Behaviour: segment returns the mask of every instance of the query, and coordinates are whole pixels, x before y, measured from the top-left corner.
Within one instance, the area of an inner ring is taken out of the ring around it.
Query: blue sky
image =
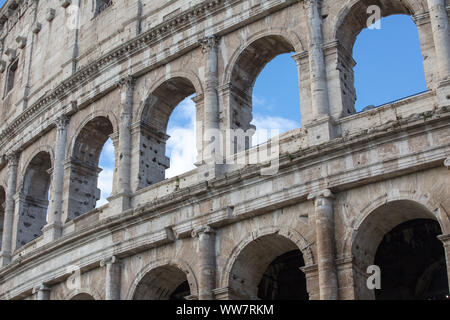
[[[363,30],[358,37],[354,47],[354,58],[357,63],[355,70],[355,86],[357,93],[356,109],[358,112],[368,105],[373,105],[377,106],[421,92],[426,90],[424,75],[417,28],[409,16],[397,15],[381,19],[381,30]],[[299,101],[297,67],[290,54],[285,54],[277,57],[269,63],[261,73],[256,81],[253,93],[253,122],[258,128],[279,129],[281,133],[296,128],[300,127],[300,115],[301,101]],[[194,105],[190,99],[186,99],[175,110],[169,122],[168,133],[171,137],[167,144],[167,154],[171,159],[171,168],[165,173],[169,178],[194,168],[195,154],[194,128],[195,124],[195,112]],[[98,205],[106,203],[106,198],[111,191],[112,179],[114,167],[114,149],[110,140],[105,146],[100,159],[100,165],[103,169],[99,176],[99,187],[102,191],[102,198]],[[4,4],[5,0],[0,0],[0,5]]]

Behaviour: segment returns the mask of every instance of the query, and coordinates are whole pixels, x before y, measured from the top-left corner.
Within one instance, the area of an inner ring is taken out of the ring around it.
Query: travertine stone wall
[[[450,95],[448,14],[450,10],[449,0],[379,0],[382,16],[409,14],[418,27],[428,92],[356,114],[352,50],[357,35],[365,26],[369,0],[174,0],[170,1],[114,0],[100,12],[98,0],[7,0],[0,13],[0,299],[152,299],[169,297],[186,280],[190,290],[189,299],[256,299],[259,280],[273,260],[291,250],[300,250],[303,256],[307,290],[310,299],[369,299],[375,296],[365,285],[367,265],[373,263],[375,252],[384,234],[399,224],[419,217],[439,221],[448,264],[450,222],[449,217]],[[291,53],[297,65],[302,126],[251,150],[245,143],[226,144],[230,129],[252,130],[252,90],[258,74],[269,61],[281,53]],[[165,153],[168,119],[179,102],[191,95],[196,107],[197,169],[167,180],[164,171],[171,164]],[[97,184],[99,155],[107,138],[114,140],[115,160],[113,191],[106,206],[94,208],[100,192]],[[226,150],[211,157],[211,129],[221,133]],[[276,154],[276,163],[269,159],[248,165],[248,158],[258,158],[265,147]],[[218,158],[244,160],[236,164],[216,165],[210,161]],[[277,169],[267,176],[267,168],[275,163]],[[7,88],[14,74],[13,89]]]

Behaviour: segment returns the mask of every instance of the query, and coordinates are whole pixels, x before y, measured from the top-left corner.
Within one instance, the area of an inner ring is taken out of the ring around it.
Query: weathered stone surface
[[[288,252],[301,253],[307,293],[310,299],[362,299],[375,297],[365,285],[367,266],[374,263],[376,251],[385,234],[400,224],[417,218],[438,221],[449,267],[450,200],[449,185],[450,127],[450,104],[448,15],[450,0],[380,0],[383,16],[400,13],[411,15],[418,27],[428,92],[356,114],[352,50],[356,35],[366,26],[364,17],[370,1],[300,0],[224,0],[166,1],[159,0],[85,1],[80,9],[71,1],[7,1],[0,11],[0,88],[9,88],[8,81],[14,72],[12,87],[2,93],[0,109],[0,299],[161,299],[185,297],[189,299],[223,299],[258,298],[260,280],[279,266],[271,264]],[[252,130],[252,87],[260,71],[274,56],[293,51],[299,74],[302,127],[271,140],[268,144],[247,150],[245,143],[227,143],[230,129]],[[192,94],[196,106],[198,169],[167,180],[163,174],[170,163],[165,154],[167,121],[178,103]],[[107,138],[113,139],[116,160],[113,191],[107,205],[94,209],[99,193],[97,185],[98,157]],[[220,132],[226,149],[220,154],[209,152],[214,131]],[[277,156],[248,164],[250,159],[259,157],[265,147]],[[225,164],[210,161],[225,158]]]

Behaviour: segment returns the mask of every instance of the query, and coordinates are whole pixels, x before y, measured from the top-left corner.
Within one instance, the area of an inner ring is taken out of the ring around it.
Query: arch
[[[225,265],[224,270],[221,276],[221,287],[227,287],[232,288],[233,292],[241,297],[250,298],[256,298],[257,294],[257,287],[264,273],[272,262],[285,253],[297,250],[301,252],[305,265],[309,266],[314,264],[314,260],[311,245],[296,231],[290,228],[284,227],[267,227],[259,230],[246,236],[233,250]],[[241,284],[244,280],[244,285]]]
[[[288,32],[284,32],[280,30],[275,30],[271,31],[262,31],[254,35],[250,38],[233,53],[230,63],[225,69],[223,84],[231,84],[246,93],[251,97],[251,89],[257,77],[267,63],[280,54],[292,52],[303,52],[303,47],[299,39]]]
[[[422,204],[411,200],[395,200],[384,203],[373,210],[363,218],[355,228],[352,244],[352,254],[354,255],[364,251],[364,256],[367,256],[370,260],[370,255],[375,256],[375,252],[378,246],[381,242],[385,234],[391,230],[396,226],[409,220],[420,219],[429,219],[439,222],[435,214]],[[364,249],[360,247],[361,243],[365,245]]]
[[[4,187],[0,185],[0,252],[2,249],[2,245],[3,231],[4,219],[4,215],[6,200],[6,193]]]
[[[350,53],[357,36],[367,25],[367,18],[367,8],[374,4],[374,1],[368,0],[348,0],[337,15],[332,28],[333,39],[337,39]],[[397,0],[379,0],[375,4],[380,5],[381,9],[381,16],[385,17],[396,14],[404,14],[412,16],[425,11],[425,7],[420,1],[408,0],[403,1]]]
[[[168,121],[175,107],[183,100],[187,97],[197,93],[197,89],[191,80],[183,76],[176,76],[163,80],[161,79],[158,84],[146,99],[142,106],[140,113],[140,120],[148,124],[153,129],[160,133],[166,133]]]
[[[378,196],[374,195],[374,199],[368,202],[358,210],[360,212],[357,217],[352,219],[351,226],[346,234],[342,251],[342,255],[348,257],[352,256],[352,247],[354,243],[354,240],[361,226],[376,209],[390,202],[401,201],[416,203],[426,210],[429,215],[433,215],[440,226],[443,233],[447,234],[450,233],[450,218],[439,209],[438,201],[437,201],[430,195],[415,191],[398,191],[388,190],[387,192],[379,195]]]
[[[118,132],[117,123],[114,126],[115,121],[111,121],[110,115],[106,115],[102,112],[91,115],[83,121],[82,125],[80,125],[76,133],[73,137],[71,145],[71,157],[77,160],[94,164],[94,163],[98,163],[98,157],[100,156],[101,150],[108,137],[115,132]],[[111,117],[116,120],[114,116]]]
[[[21,194],[18,211],[18,218],[16,242],[16,248],[20,247],[26,244],[42,235],[42,229],[47,223],[47,213],[49,201],[48,201],[51,178],[49,171],[51,168],[51,157],[49,153],[45,151],[38,151],[27,165],[21,185]]]
[[[137,189],[143,188],[162,181],[166,178],[166,171],[170,166],[170,158],[166,156],[166,144],[168,139],[167,130],[169,120],[175,108],[185,99],[195,94],[199,95],[198,90],[202,90],[200,83],[196,77],[190,73],[175,72],[165,77],[160,78],[150,92],[145,101],[141,103],[139,114],[139,135],[135,138],[139,139],[139,145],[141,146],[138,164],[139,178]],[[197,109],[198,114],[201,110]]]
[[[90,122],[96,118],[106,118],[110,123],[112,127],[112,132],[117,133],[119,132],[119,123],[117,118],[115,114],[107,112],[101,110],[97,110],[99,111],[92,112],[87,116],[83,118],[68,142],[67,148],[69,156],[72,156],[73,152],[74,145],[77,138],[85,127]]]
[[[98,183],[98,175],[102,169],[98,167],[100,155],[106,142],[117,129],[111,121],[109,117],[101,116],[90,116],[84,122],[74,139],[71,148],[71,160],[69,170],[69,181],[70,181],[67,205],[68,206],[67,213],[68,221],[95,208],[101,192],[97,187]]]
[[[99,294],[99,293],[95,291],[91,291],[84,289],[73,289],[67,294],[63,300],[102,300],[102,298]]]
[[[387,200],[386,197],[382,197],[367,207],[365,209],[360,220],[355,225],[352,236],[351,249],[351,254],[354,264],[354,278],[355,296],[358,298],[373,298],[373,293],[368,290],[366,284],[366,276],[364,273],[368,266],[374,264],[377,251],[386,235],[397,227],[410,221],[423,220],[427,220],[436,221],[440,228],[441,232],[444,230],[440,220],[427,206],[420,202],[402,198],[398,195],[397,199],[391,199]]]
[[[23,184],[26,170],[29,166],[31,162],[39,153],[43,152],[49,154],[51,163],[50,164],[50,168],[53,168],[53,164],[54,154],[53,148],[49,145],[43,145],[38,147],[26,158],[24,160],[22,168],[26,168],[23,170],[22,174],[19,175],[17,184],[18,186],[22,186]]]
[[[226,126],[231,129],[238,129],[243,130],[247,133],[244,141],[232,141],[227,147],[226,154],[232,154],[243,151],[250,148],[253,144],[252,137],[256,128],[252,123],[253,119],[253,90],[256,80],[268,63],[278,56],[282,54],[299,51],[303,51],[303,47],[300,41],[296,35],[292,33],[276,29],[274,30],[264,30],[253,35],[246,40],[233,54],[229,63],[225,68],[223,79],[221,92],[227,108],[228,117]]]
[[[146,89],[140,102],[139,106],[135,115],[135,119],[141,120],[145,118],[145,112],[148,107],[149,100],[154,92],[164,84],[164,83],[173,79],[183,79],[187,82],[189,82],[194,89],[194,92],[199,96],[203,96],[203,87],[201,82],[197,74],[191,71],[182,71],[172,71],[161,77],[156,80],[150,88]]]
[[[76,295],[69,300],[95,300],[94,297],[86,293],[80,293]]]
[[[248,37],[242,45],[234,51],[229,62],[225,68],[224,74],[222,78],[222,85],[230,83],[232,79],[232,73],[233,69],[236,64],[238,59],[245,50],[253,43],[260,39],[273,36],[273,37],[277,37],[284,38],[285,42],[289,43],[295,52],[304,52],[304,47],[299,36],[294,32],[279,28],[275,28],[271,29],[264,29],[257,32]]]
[[[177,288],[181,284],[185,281],[187,281],[189,285],[191,295],[198,295],[198,285],[197,280],[193,271],[189,264],[185,261],[180,259],[162,259],[151,263],[142,268],[137,274],[126,296],[128,300],[164,300],[169,298],[170,296]]]

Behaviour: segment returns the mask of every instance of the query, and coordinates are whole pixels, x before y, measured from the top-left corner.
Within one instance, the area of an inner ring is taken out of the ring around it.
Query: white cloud
[[[107,198],[111,195],[113,182],[114,170],[113,168],[103,168],[103,171],[99,173],[98,183],[98,187],[101,191],[101,196],[100,200],[97,201],[97,205],[96,207],[104,206],[107,202],[108,204]]]
[[[100,158],[99,162],[99,166],[103,169],[100,173],[98,179],[97,187],[101,190],[101,198],[96,202],[96,208],[102,206],[109,202],[106,199],[111,195],[113,182],[115,157],[114,146],[111,140],[112,139],[108,139],[103,148]]]
[[[298,128],[298,124],[294,121],[286,118],[280,117],[276,117],[259,114],[255,114],[252,122],[256,127],[256,132],[253,139],[253,145],[261,144],[267,141],[271,137],[282,134],[293,129]]]
[[[166,146],[167,150],[166,154],[170,157],[170,168],[166,170],[166,178],[171,178],[189,171],[195,169],[195,163],[197,154],[195,134],[195,117],[196,113],[195,104],[191,99],[185,99],[177,108],[181,108],[181,116],[189,120],[187,125],[183,126],[175,126],[168,129],[168,134],[171,138],[167,142]]]

